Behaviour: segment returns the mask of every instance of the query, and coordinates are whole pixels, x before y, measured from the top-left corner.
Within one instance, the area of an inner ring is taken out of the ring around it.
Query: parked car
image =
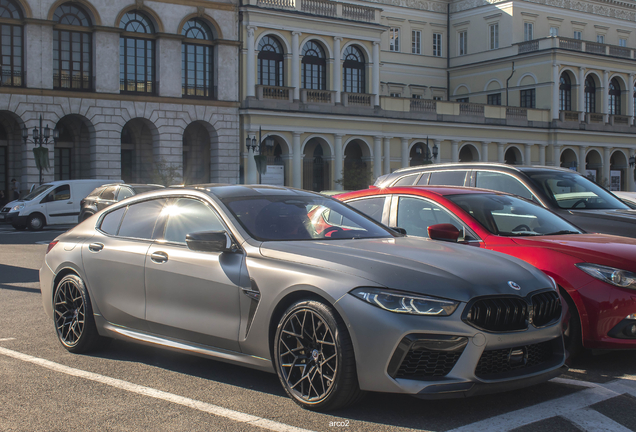
[[[625,204],[629,207],[633,209],[636,209],[636,192],[615,191],[611,192],[616,196]]]
[[[113,183],[113,180],[99,179],[88,179],[84,180],[72,180],[54,181],[38,186],[23,198],[6,204],[0,212],[0,222],[9,222],[16,230],[23,230],[27,228],[34,231],[38,231],[48,225],[65,224],[73,224],[77,222],[77,218],[80,212],[80,202],[95,188],[107,183]]]
[[[39,275],[44,308],[64,348],[79,354],[100,345],[100,337],[113,337],[155,344],[276,373],[289,396],[302,407],[317,410],[335,409],[355,402],[366,391],[414,394],[426,398],[460,396],[525,387],[561,374],[565,355],[560,321],[561,305],[554,281],[533,266],[503,254],[451,244],[404,237],[334,199],[315,193],[273,186],[207,185],[154,191],[112,205],[50,243]]]
[[[556,213],[578,227],[588,232],[595,232],[632,237],[636,237],[636,212],[622,202],[608,191],[576,172],[568,169],[542,166],[523,166],[489,163],[456,163],[452,164],[427,165],[402,169],[376,179],[375,187],[422,185],[442,185],[475,187],[511,193],[533,201]]]
[[[574,356],[582,347],[601,349],[636,349],[636,239],[600,234],[585,234],[562,218],[536,204],[512,195],[477,189],[458,187],[400,187],[359,191],[337,197],[384,224],[405,229],[407,235],[449,241],[505,253],[523,260],[535,266],[556,280],[561,292],[569,307],[570,319],[564,330],[567,350]]]
[[[142,193],[165,187],[161,185],[149,184],[135,184],[111,183],[99,187],[95,189],[85,198],[80,202],[81,208],[77,222],[81,222],[103,209],[126,198]]]

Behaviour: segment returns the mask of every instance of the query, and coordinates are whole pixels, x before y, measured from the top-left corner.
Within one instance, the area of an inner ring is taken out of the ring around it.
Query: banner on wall
[[[621,189],[621,171],[619,170],[611,170],[610,173],[610,191],[620,191]]]
[[[284,186],[284,165],[267,165],[266,173],[261,175],[261,184],[271,185],[276,186]]]
[[[595,182],[597,181],[597,170],[593,169],[586,169],[586,177],[591,180]]]

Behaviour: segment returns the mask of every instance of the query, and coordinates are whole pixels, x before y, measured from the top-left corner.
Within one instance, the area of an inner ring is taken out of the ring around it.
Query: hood
[[[601,234],[568,234],[570,235],[527,237],[521,237],[513,238],[514,242],[522,246],[546,248],[567,254],[586,262],[615,267],[631,271],[636,271],[636,239],[632,238]]]
[[[9,202],[4,205],[3,208],[10,207],[10,208],[20,203],[25,202],[22,200],[15,200],[10,202]]]
[[[261,246],[261,254],[269,258],[295,262],[305,265],[324,268],[356,276],[385,287],[460,301],[468,301],[473,297],[485,295],[510,294],[525,296],[532,291],[553,286],[548,277],[532,266],[520,260],[503,254],[469,246],[408,237],[400,237],[388,239],[366,239],[319,241],[265,242]],[[516,291],[509,286],[509,280],[521,285],[521,290]]]

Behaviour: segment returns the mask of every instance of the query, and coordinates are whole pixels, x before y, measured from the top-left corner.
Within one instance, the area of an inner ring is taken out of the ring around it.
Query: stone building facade
[[[40,180],[33,155],[33,130],[40,122],[49,127],[51,137],[45,145],[49,150],[51,169],[42,173],[44,181],[79,178],[123,179],[130,182],[156,182],[166,178],[176,182],[238,182],[239,173],[238,54],[238,6],[230,1],[216,1],[74,0],[0,0],[1,55],[0,116],[0,189],[7,191],[10,178],[18,178],[24,191]],[[59,139],[52,141],[54,127],[59,132]],[[23,140],[24,127],[28,132],[28,141]]]
[[[628,162],[636,149],[634,117],[636,58],[636,7],[632,2],[608,0],[547,1],[535,0],[379,0],[375,1],[279,0],[245,0],[241,7],[242,116],[241,141],[262,134],[272,145],[263,147],[271,166],[282,166],[283,177],[264,176],[264,182],[283,182],[287,185],[317,190],[342,188],[352,167],[365,170],[369,180],[398,168],[429,161],[434,144],[440,150],[436,162],[483,161],[563,166],[574,169],[613,189],[634,190],[634,174]],[[259,179],[251,150],[243,144],[241,161],[246,183]]]

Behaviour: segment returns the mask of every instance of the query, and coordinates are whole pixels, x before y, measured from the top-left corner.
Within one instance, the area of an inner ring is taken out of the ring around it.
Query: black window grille
[[[520,107],[531,108],[535,108],[535,100],[536,102],[535,93],[536,95],[535,89],[529,89],[527,90],[521,90],[520,93]]]
[[[192,19],[187,21],[183,28],[182,33],[186,38],[182,45],[182,96],[187,97],[215,98],[216,94],[214,82],[214,47],[211,43],[214,41],[214,35],[209,25],[200,19]]]
[[[302,87],[306,89],[321,90],[326,90],[326,58],[324,51],[320,45],[314,41],[310,41],[305,44],[302,53],[303,57],[302,64]]]
[[[487,104],[490,105],[501,105],[501,93],[497,93],[495,94],[489,94],[487,97]]]
[[[621,115],[621,89],[620,84],[616,78],[613,78],[609,84],[609,101],[608,99],[609,107],[609,115]]]
[[[284,79],[283,72],[283,50],[281,45],[273,36],[264,36],[259,43],[258,66],[258,82],[260,85],[273,86],[283,86]]]
[[[354,46],[348,46],[344,52],[343,72],[344,80],[344,92],[353,93],[365,93],[365,59],[361,50]]]
[[[23,48],[24,44],[23,35],[23,26],[11,23],[10,20],[21,20],[23,17],[21,10],[13,1],[7,0],[0,0],[0,18],[5,20],[0,26],[0,51],[1,49],[0,64],[1,77],[0,85],[5,86],[20,87],[25,86],[23,58]]]
[[[53,85],[55,89],[78,90],[84,91],[91,90],[92,62],[92,34],[85,31],[54,29],[53,34]],[[74,4],[66,3],[56,9],[52,18],[58,24],[70,26],[87,27],[91,26],[91,21],[87,14]]]
[[[591,75],[586,78],[585,83],[584,89],[585,97],[585,109],[586,113],[596,113],[596,85],[593,77]]]
[[[571,111],[571,81],[567,73],[563,73],[560,78],[559,93],[559,109],[562,111]]]
[[[137,37],[124,34],[120,38],[120,93],[145,93],[152,94],[156,93],[155,74],[155,41],[149,38],[154,34],[154,27],[149,19],[140,12],[134,10],[125,14],[120,23],[119,27],[126,32],[143,34],[147,37]]]

